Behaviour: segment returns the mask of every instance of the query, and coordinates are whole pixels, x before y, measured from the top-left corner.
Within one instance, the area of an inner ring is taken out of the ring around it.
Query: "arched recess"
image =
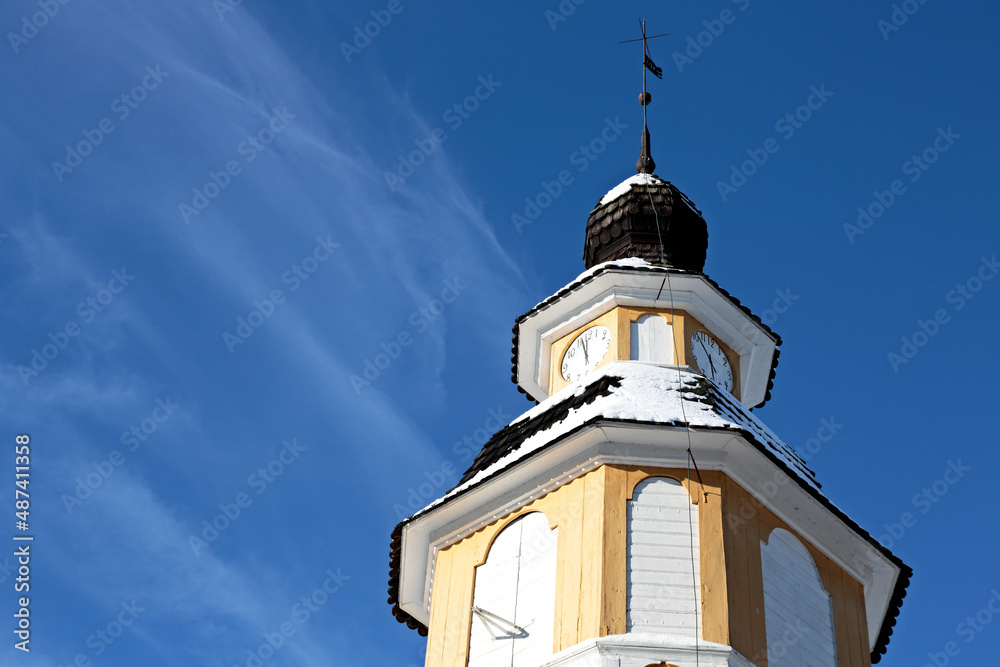
[[[789,531],[776,527],[765,541],[761,539],[761,555],[765,604],[765,618],[768,667],[837,667],[836,640],[831,596],[825,589],[816,565],[807,548]]]
[[[665,318],[657,314],[646,314],[639,317],[630,326],[630,359],[655,363],[674,364],[674,345],[672,327]]]
[[[698,505],[692,504],[691,497],[679,481],[665,477],[650,477],[636,485],[627,507],[627,581],[626,626],[628,632],[643,632],[700,638],[700,595]]]
[[[539,512],[531,512],[512,521],[493,540],[484,562],[476,568],[469,656],[469,667],[526,667],[540,664],[553,654],[555,605],[557,529],[550,529],[545,515]]]

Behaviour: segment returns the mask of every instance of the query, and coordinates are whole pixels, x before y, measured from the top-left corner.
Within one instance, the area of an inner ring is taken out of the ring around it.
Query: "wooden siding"
[[[664,477],[650,477],[637,486],[628,505],[627,617],[626,624],[628,632],[658,633],[694,637],[698,636],[698,620],[700,616],[699,573],[699,556],[697,506],[692,504],[687,492],[677,480]]]
[[[816,567],[807,549],[790,532],[776,528],[771,534],[768,542],[761,541],[766,634],[769,667],[836,667],[837,661],[832,599],[824,588]]]
[[[837,664],[841,667],[871,667],[868,641],[863,587],[725,474],[703,469],[701,478],[687,479],[688,470],[645,466],[607,465],[596,468],[440,551],[436,554],[426,666],[451,667],[468,664],[471,612],[477,567],[485,562],[491,544],[503,528],[528,512],[543,512],[551,529],[558,527],[552,651],[557,652],[590,638],[625,633],[627,618],[629,504],[638,485],[650,477],[673,477],[686,489],[691,503],[697,504],[698,530],[697,566],[700,576],[700,621],[704,640],[730,645],[760,667],[767,667],[767,638],[761,542],[767,543],[774,528],[786,529],[804,544],[814,562],[823,587],[831,596],[835,630]]]
[[[687,491],[691,503],[697,505],[699,529],[698,549],[699,561],[697,566],[700,572],[701,625],[704,639],[728,645],[729,621],[727,585],[723,550],[719,548],[723,538],[720,482],[722,474],[714,471],[703,471],[701,481],[687,479],[688,471],[682,469],[612,465],[607,467],[606,495],[604,588],[605,592],[602,636],[626,633],[627,545],[627,507],[638,485],[651,477],[670,477],[678,481]]]
[[[824,590],[831,595],[836,639],[837,666],[842,667],[871,667],[863,586],[726,475],[722,476],[724,548],[728,587],[731,645],[759,667],[770,667],[767,658],[767,639],[761,541],[767,543],[773,531],[780,528],[787,531],[803,544],[813,561]]]

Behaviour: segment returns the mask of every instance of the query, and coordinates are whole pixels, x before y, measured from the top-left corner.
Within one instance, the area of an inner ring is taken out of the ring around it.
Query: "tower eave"
[[[760,407],[770,399],[779,353],[781,338],[735,298],[704,274],[655,265],[638,258],[610,261],[593,267],[568,285],[518,318],[513,328],[512,347],[512,381],[533,401],[545,400],[551,393],[544,370],[547,365],[547,345],[564,330],[572,329],[577,322],[611,308],[617,303],[630,304],[641,302],[654,306],[684,310],[716,326],[716,334],[725,336],[727,344],[747,355],[745,381],[740,393],[742,402],[749,407]]]
[[[392,536],[389,601],[398,619],[419,630],[429,622],[428,607],[435,553],[493,521],[601,465],[614,464],[684,468],[689,446],[702,471],[717,470],[729,476],[797,530],[864,585],[872,661],[885,652],[912,570],[827,499],[802,461],[745,409],[700,375],[673,369],[618,361],[522,415],[490,440],[460,484],[442,498],[398,525]],[[763,481],[774,480],[777,469],[795,483],[779,483],[777,491],[760,491]],[[679,414],[688,414],[688,423],[680,423]],[[680,412],[678,400],[688,405]]]

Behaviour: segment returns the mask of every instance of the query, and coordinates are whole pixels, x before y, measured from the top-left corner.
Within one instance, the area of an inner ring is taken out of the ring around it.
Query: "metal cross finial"
[[[646,106],[651,102],[651,96],[646,89],[646,75],[647,69],[657,77],[662,79],[662,69],[656,66],[648,54],[647,40],[668,35],[667,33],[651,36],[646,35],[644,20],[640,20],[641,38],[622,41],[618,43],[627,43],[641,41],[643,50],[643,89],[638,101],[643,107],[643,129],[641,141],[641,152],[636,167],[638,173],[652,174],[655,168],[655,163],[651,156],[650,139],[646,121]]]

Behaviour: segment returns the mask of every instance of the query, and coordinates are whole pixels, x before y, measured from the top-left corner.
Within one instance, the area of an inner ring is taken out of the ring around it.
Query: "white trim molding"
[[[869,637],[873,649],[891,600],[901,570],[890,559],[776,465],[738,431],[660,427],[601,420],[569,434],[475,487],[413,518],[403,529],[398,603],[404,611],[423,624],[428,625],[434,560],[438,551],[599,466],[609,464],[687,467],[689,443],[700,470],[722,471],[863,585]]]
[[[703,667],[755,667],[751,662],[729,646],[712,642],[694,640],[690,638],[664,635],[631,633],[624,635],[614,635],[586,640],[555,655],[552,659],[539,667],[644,667],[662,662],[679,665],[692,665],[696,662]]]
[[[541,401],[551,394],[549,367],[553,342],[619,306],[681,310],[695,318],[739,356],[741,402],[748,407],[759,406],[766,398],[777,338],[739,307],[702,274],[669,273],[669,289],[663,289],[664,271],[641,271],[620,267],[609,267],[595,277],[586,279],[582,284],[526,317],[518,324],[517,383],[534,400]]]

